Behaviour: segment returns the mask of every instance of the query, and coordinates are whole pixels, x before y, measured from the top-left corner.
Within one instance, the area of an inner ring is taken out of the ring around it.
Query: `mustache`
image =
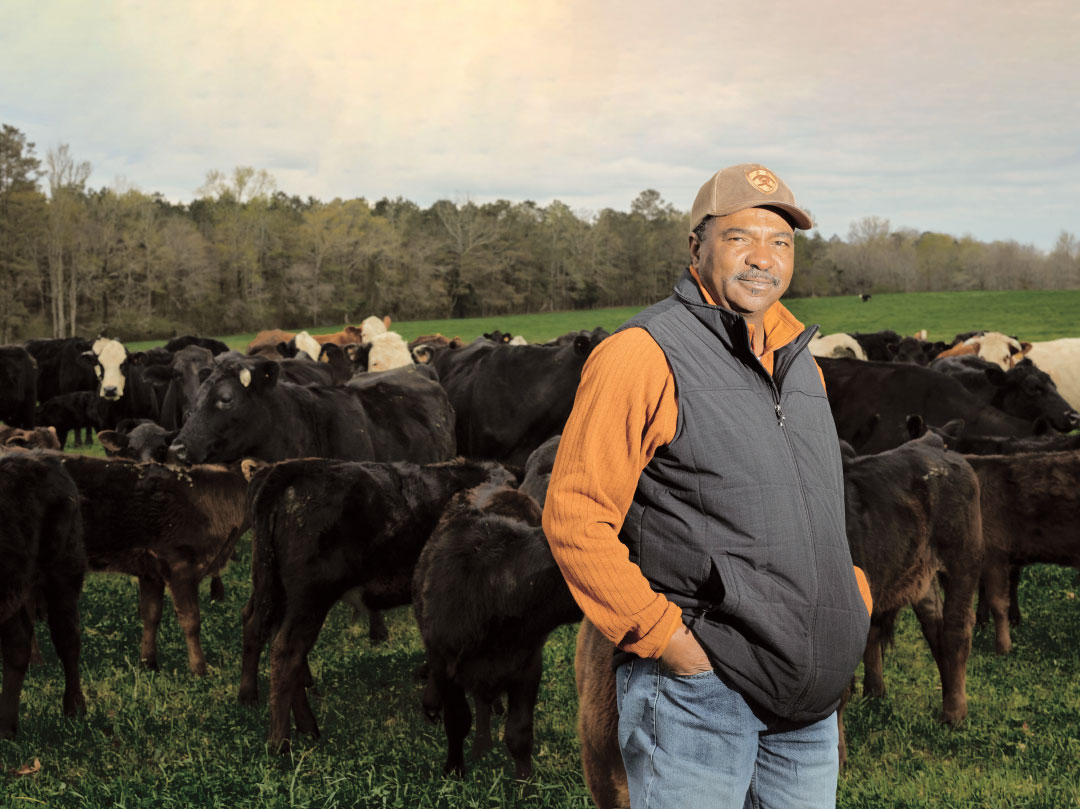
[[[740,272],[733,276],[734,280],[743,281],[759,282],[766,281],[770,282],[775,287],[780,286],[781,281],[779,277],[773,275],[767,272],[747,270]]]

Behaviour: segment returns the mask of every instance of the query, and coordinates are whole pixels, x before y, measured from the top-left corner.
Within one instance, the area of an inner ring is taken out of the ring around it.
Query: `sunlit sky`
[[[190,201],[210,170],[246,165],[269,171],[282,191],[320,199],[401,196],[426,206],[438,199],[563,201],[577,211],[626,210],[640,191],[652,187],[679,209],[688,211],[697,189],[714,170],[738,162],[761,161],[787,182],[825,236],[847,236],[851,222],[873,214],[901,227],[1031,243],[1048,250],[1062,230],[1080,234],[1080,7],[1074,0],[850,2],[673,2],[532,0],[353,2],[184,2],[5,0],[0,18],[0,122],[16,126],[35,143],[38,157],[61,143],[92,165],[91,186],[132,186],[179,201]]]

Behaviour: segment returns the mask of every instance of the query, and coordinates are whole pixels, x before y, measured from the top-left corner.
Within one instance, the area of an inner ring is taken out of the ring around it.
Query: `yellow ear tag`
[[[239,376],[239,380],[244,388],[248,387],[251,383],[252,375],[249,369],[244,368],[240,370]]]

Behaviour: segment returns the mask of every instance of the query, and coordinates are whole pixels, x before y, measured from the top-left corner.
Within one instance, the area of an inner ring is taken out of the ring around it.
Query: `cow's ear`
[[[1030,351],[1033,346],[1033,344],[1029,342],[1021,341],[1020,343],[1021,349],[1018,353],[1022,355],[1026,355]]]
[[[110,456],[120,455],[128,448],[128,439],[127,435],[119,433],[114,430],[104,430],[97,433],[97,440]]]
[[[966,422],[962,419],[954,419],[945,423],[940,429],[943,434],[955,441],[962,435]]]
[[[996,386],[1004,385],[1006,380],[1006,373],[997,365],[995,364],[985,369],[985,373],[989,381]]]
[[[384,315],[383,322],[385,326],[389,331],[391,324],[391,319],[389,315],[385,316]]]
[[[574,340],[574,348],[576,353],[583,356],[587,355],[590,351],[591,347],[591,340],[589,336],[583,335],[577,335]]]
[[[906,422],[906,426],[909,438],[916,439],[922,436],[926,431],[926,425],[921,415],[918,414],[908,415]]]

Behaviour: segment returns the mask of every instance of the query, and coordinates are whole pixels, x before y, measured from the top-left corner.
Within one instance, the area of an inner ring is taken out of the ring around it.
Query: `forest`
[[[303,199],[279,189],[268,171],[240,165],[228,173],[211,169],[190,203],[180,204],[133,187],[90,188],[91,167],[62,143],[42,155],[18,128],[3,123],[0,138],[0,344],[32,338],[106,335],[125,340],[164,338],[184,333],[223,334],[271,327],[292,328],[353,323],[374,312],[401,320],[502,315],[619,306],[644,306],[666,296],[686,261],[689,215],[650,189],[641,191],[627,210],[576,211],[561,202],[440,200],[424,209],[408,199]],[[893,227],[888,220],[868,215],[852,225],[846,239],[796,233],[796,272],[787,297],[839,296],[858,293],[1080,288],[1080,240],[1064,230],[1049,252],[1005,238],[987,243],[971,237]]]

